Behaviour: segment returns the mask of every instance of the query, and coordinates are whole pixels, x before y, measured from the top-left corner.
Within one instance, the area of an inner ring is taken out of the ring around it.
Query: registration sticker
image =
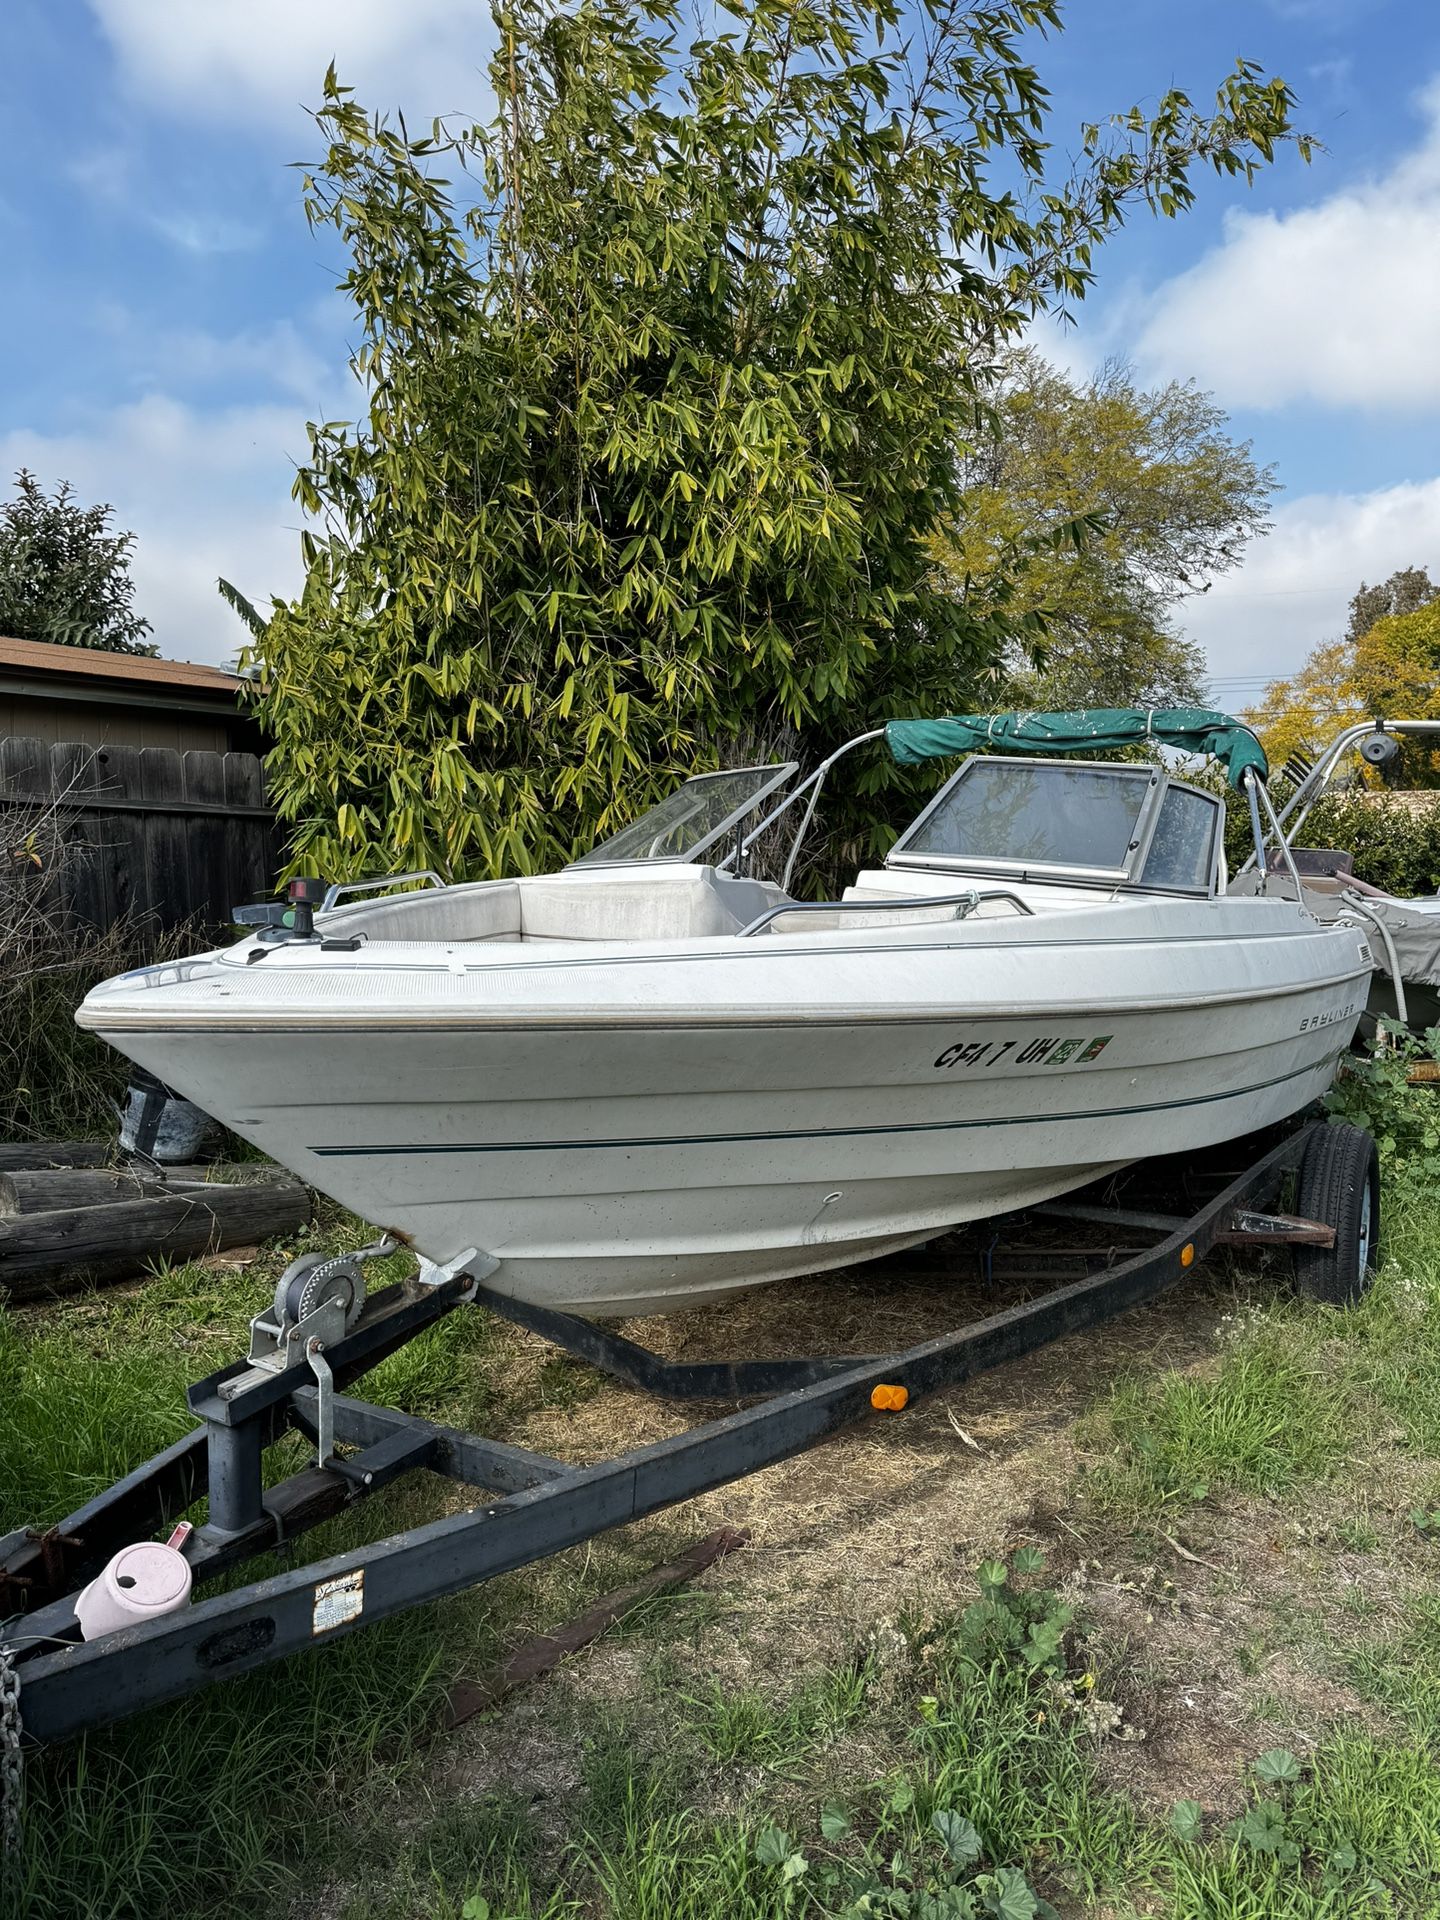
[[[1110,1043],[1114,1035],[1058,1037],[1052,1033],[1032,1038],[1019,1037],[1002,1041],[988,1040],[958,1041],[945,1049],[933,1063],[938,1069],[977,1068],[986,1071],[1024,1066],[1055,1066],[1074,1060],[1076,1065],[1093,1063]]]
[[[364,1606],[364,1568],[319,1584],[314,1589],[312,1621],[312,1637],[334,1630],[359,1618]]]

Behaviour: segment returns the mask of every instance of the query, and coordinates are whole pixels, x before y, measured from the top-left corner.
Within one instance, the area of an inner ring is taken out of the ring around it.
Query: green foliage
[[[1228,1346],[1213,1377],[1149,1372],[1122,1380],[1093,1424],[1101,1452],[1088,1482],[1092,1496],[1104,1504],[1138,1516],[1201,1502],[1221,1488],[1272,1493],[1327,1472],[1345,1455],[1344,1393],[1297,1349],[1283,1325],[1258,1319]]]
[[[1330,795],[1318,801],[1304,822],[1300,844],[1352,853],[1355,875],[1378,888],[1401,897],[1440,893],[1440,805],[1408,805],[1401,799],[1377,791]],[[1225,844],[1232,873],[1253,851],[1253,836],[1245,796],[1227,792]],[[1273,741],[1268,749],[1274,759]]]
[[[217,579],[216,586],[221,599],[226,603],[242,622],[253,639],[262,639],[268,623],[251,601],[236,587],[222,576]]]
[[[1440,805],[1407,806],[1403,801],[1380,794],[1328,797],[1317,804],[1305,822],[1304,839],[1308,845],[1337,848],[1353,854],[1355,874],[1382,890],[1402,897],[1440,892]]]
[[[0,635],[154,657],[159,649],[143,640],[151,625],[133,609],[134,584],[128,568],[135,535],[112,531],[113,508],[105,503],[82,509],[69,482],[62,482],[51,498],[33,474],[22,468],[15,477],[15,497],[0,505]]]
[[[1191,385],[1175,383],[1144,392],[1125,367],[1110,363],[1084,383],[1076,383],[1026,349],[1004,367],[997,433],[967,454],[964,467],[965,501],[959,521],[936,538],[937,558],[962,591],[982,583],[1027,539],[1034,549],[1016,582],[1013,605],[1045,616],[1044,660],[1037,669],[1026,648],[1012,648],[996,704],[1065,710],[1093,706],[1207,704],[1203,653],[1179,634],[1171,616],[1175,605],[1239,563],[1249,539],[1266,530],[1265,503],[1275,484],[1270,470],[1257,466],[1248,444],[1231,440],[1221,408]],[[1039,536],[1084,521],[1081,539],[1040,544]]]
[[[959,511],[965,454],[993,430],[994,359],[1041,311],[1068,309],[1091,285],[1095,250],[1137,206],[1171,217],[1191,205],[1197,168],[1249,179],[1292,134],[1290,90],[1241,61],[1205,113],[1179,90],[1083,134],[1074,171],[1058,175],[1027,35],[1059,30],[1057,0],[930,6],[912,35],[893,0],[756,0],[694,37],[677,0],[583,0],[570,12],[519,0],[499,10],[493,122],[421,135],[369,116],[330,74],[317,121],[328,148],[306,182],[308,216],[347,247],[369,417],[315,425],[296,495],[323,530],[305,536],[306,586],[256,640],[260,715],[275,739],[271,788],[292,829],[296,864],[337,875],[426,864],[453,876],[533,871],[582,852],[700,764],[785,747],[807,759],[881,717],[966,704],[995,659],[1042,628],[1012,590],[1030,543],[991,566],[986,587],[960,591],[933,566],[929,536]],[[921,793],[935,777],[869,765],[836,792],[836,832],[853,852],[887,843],[886,785]]]
[[[1440,593],[1424,568],[1403,568],[1376,587],[1362,586],[1352,598],[1346,636],[1316,646],[1295,676],[1270,684],[1259,706],[1245,716],[1256,727],[1275,765],[1297,750],[1310,758],[1356,720],[1370,715],[1396,719],[1440,718]],[[1440,755],[1414,739],[1404,744],[1401,759],[1380,778],[1392,784],[1424,789],[1440,786]]]
[[[1412,613],[1440,599],[1440,586],[1433,582],[1426,567],[1405,567],[1396,570],[1382,582],[1373,586],[1363,583],[1352,597],[1345,639],[1349,643],[1358,642],[1383,620]]]
[[[1038,1549],[1023,1549],[1008,1563],[987,1560],[976,1572],[981,1597],[960,1615],[956,1645],[959,1656],[980,1667],[1015,1658],[1027,1669],[1039,1673],[1056,1672],[1064,1665],[1064,1639],[1074,1612],[1060,1604],[1048,1589],[1019,1585],[1011,1574],[1032,1575],[1043,1569],[1044,1557]]]
[[[1431,1028],[1422,1039],[1384,1021],[1365,1054],[1351,1054],[1325,1103],[1332,1119],[1364,1128],[1375,1137],[1383,1172],[1422,1182],[1433,1191],[1440,1178],[1440,1109],[1434,1084],[1409,1084],[1410,1067],[1440,1059],[1440,1028]]]

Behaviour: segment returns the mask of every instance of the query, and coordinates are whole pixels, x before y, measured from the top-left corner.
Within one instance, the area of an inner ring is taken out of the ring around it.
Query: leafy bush
[[[1440,805],[1423,805],[1413,809],[1395,795],[1377,794],[1329,796],[1318,802],[1307,817],[1302,834],[1303,845],[1332,848],[1352,854],[1356,876],[1383,890],[1402,897],[1440,892]],[[1248,857],[1254,845],[1247,804],[1243,795],[1227,794],[1226,850],[1232,872]]]
[[[1332,1119],[1365,1128],[1375,1136],[1383,1173],[1440,1184],[1440,1090],[1432,1083],[1410,1084],[1411,1067],[1440,1060],[1440,1027],[1430,1029],[1421,1040],[1402,1028],[1383,1021],[1366,1054],[1352,1054],[1325,1102]]]

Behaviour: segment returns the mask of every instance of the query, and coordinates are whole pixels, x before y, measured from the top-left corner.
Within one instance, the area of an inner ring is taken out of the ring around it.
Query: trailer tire
[[[1299,1216],[1335,1227],[1333,1247],[1293,1247],[1294,1288],[1304,1297],[1330,1305],[1345,1306],[1358,1302],[1373,1280],[1379,1252],[1380,1208],[1379,1162],[1375,1142],[1369,1133],[1347,1124],[1317,1126],[1300,1163],[1295,1210]]]

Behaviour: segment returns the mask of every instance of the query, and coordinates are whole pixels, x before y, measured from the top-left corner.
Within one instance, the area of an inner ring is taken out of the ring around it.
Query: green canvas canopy
[[[1094,754],[1152,740],[1190,753],[1210,755],[1223,762],[1231,785],[1239,789],[1244,770],[1252,767],[1263,780],[1269,771],[1264,750],[1250,728],[1218,711],[1184,707],[1172,709],[1094,709],[1071,712],[1016,712],[922,720],[897,720],[886,723],[886,740],[896,764],[913,765],[930,758],[945,757],[989,747],[1044,754]]]

